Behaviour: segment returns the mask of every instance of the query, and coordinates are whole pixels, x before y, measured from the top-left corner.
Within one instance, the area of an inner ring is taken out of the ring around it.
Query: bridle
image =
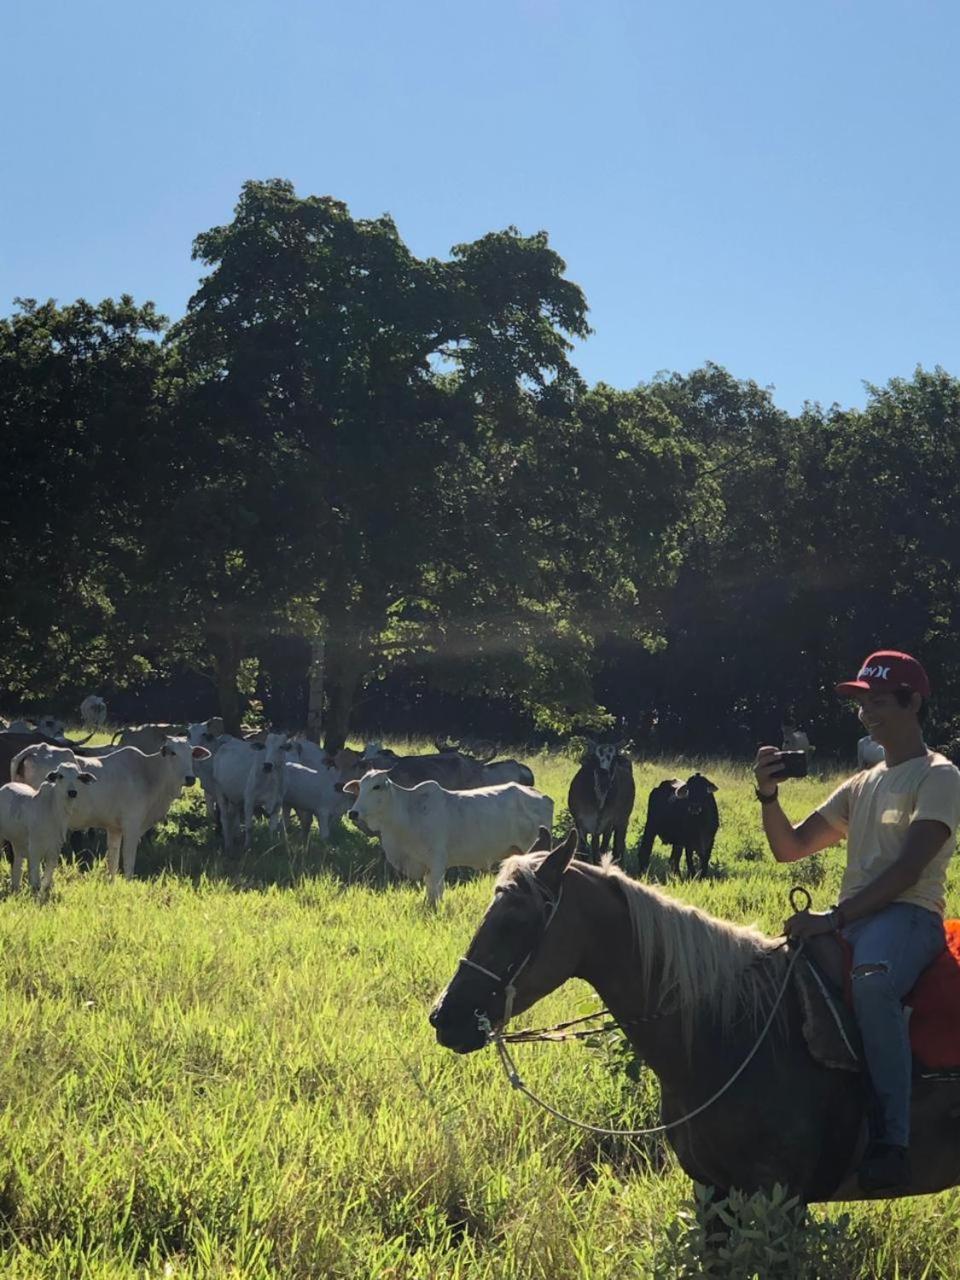
[[[508,968],[503,977],[466,956],[460,958],[458,968],[464,964],[493,980],[497,987],[502,988],[504,996],[504,1011],[502,1019],[501,1030],[505,1028],[510,1019],[516,995],[516,980],[538,951],[560,905],[562,897],[562,885],[555,896],[549,894],[538,886],[549,905],[549,910],[545,921],[534,944],[520,962],[514,967]],[[480,1029],[486,1031],[488,1038],[492,1038],[493,1030],[488,1018],[479,1011],[474,1010]]]

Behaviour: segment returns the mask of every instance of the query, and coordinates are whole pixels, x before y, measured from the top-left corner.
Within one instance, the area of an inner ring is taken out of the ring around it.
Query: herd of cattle
[[[538,790],[530,767],[511,759],[494,760],[494,750],[471,754],[456,744],[437,742],[435,753],[401,756],[375,743],[360,751],[344,748],[332,756],[302,736],[264,730],[238,737],[226,733],[219,717],[188,725],[152,724],[117,730],[109,746],[86,746],[107,715],[103,700],[93,696],[83,702],[80,716],[89,736],[69,741],[63,722],[51,717],[0,725],[0,775],[12,779],[0,787],[0,836],[12,861],[12,888],[19,889],[25,859],[32,888],[47,891],[68,832],[105,831],[107,868],[133,878],[139,841],[166,815],[183,787],[201,783],[209,822],[219,829],[227,857],[249,849],[257,817],[265,818],[273,835],[285,834],[295,813],[304,840],[316,818],[322,840],[328,840],[332,824],[346,815],[362,832],[379,838],[387,862],[404,878],[424,883],[430,904],[439,901],[449,867],[488,869],[512,853],[526,851],[536,843],[541,828],[552,829],[554,801]],[[584,854],[595,860],[612,846],[615,859],[625,860],[627,827],[636,801],[633,768],[623,743],[590,743],[569,788],[567,804]],[[706,871],[719,823],[714,784],[698,772],[685,781],[666,779],[650,792],[639,854],[640,873],[647,871],[655,838],[670,845],[674,872],[685,855],[688,874]]]

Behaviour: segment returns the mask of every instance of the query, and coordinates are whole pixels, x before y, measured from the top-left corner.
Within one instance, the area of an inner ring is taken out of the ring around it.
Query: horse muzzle
[[[476,1010],[470,1011],[445,1009],[442,996],[428,1016],[428,1020],[435,1031],[438,1044],[459,1054],[471,1053],[485,1047],[489,1040],[490,1024],[489,1019]]]

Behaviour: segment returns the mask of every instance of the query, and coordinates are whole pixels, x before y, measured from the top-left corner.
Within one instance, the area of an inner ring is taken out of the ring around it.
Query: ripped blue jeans
[[[863,1042],[864,1052],[879,1115],[879,1131],[873,1135],[876,1139],[904,1146],[909,1144],[912,1061],[907,1022],[901,1002],[923,971],[945,947],[944,925],[939,915],[915,904],[894,902],[871,916],[855,921],[842,930],[853,951],[852,996],[855,1015]]]

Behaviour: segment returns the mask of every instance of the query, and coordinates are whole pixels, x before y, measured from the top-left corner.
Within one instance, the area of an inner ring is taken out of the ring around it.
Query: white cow
[[[79,708],[82,726],[90,730],[101,728],[106,721],[107,707],[103,698],[98,695],[88,695],[82,702]]]
[[[196,762],[196,776],[203,790],[207,818],[212,823],[216,823],[216,803],[213,772],[213,759],[222,745],[227,742],[237,740],[224,733],[222,717],[213,717],[206,721],[193,723],[187,726],[186,739],[192,745],[204,746],[209,752],[211,757]]]
[[[80,764],[71,748],[60,747],[45,743],[29,745],[11,759],[10,776],[13,782],[24,783],[36,790],[49,772],[56,769],[63,763]]]
[[[46,737],[58,740],[62,740],[64,736],[66,727],[65,721],[52,715],[47,715],[40,718],[36,724],[37,731]]]
[[[885,760],[885,751],[882,745],[877,742],[868,734],[859,739],[857,745],[857,760],[858,766],[861,770],[870,769]]]
[[[17,718],[8,725],[7,731],[11,733],[29,733],[34,731],[36,727],[33,723],[28,722],[21,718]]]
[[[227,737],[218,748],[213,759],[213,796],[220,813],[225,851],[229,854],[237,853],[241,839],[245,850],[250,848],[254,818],[257,810],[262,810],[269,820],[271,833],[277,834],[283,823],[283,790],[285,782],[284,764],[294,755],[299,758],[300,746],[283,733],[267,733],[262,741],[250,741]]]
[[[111,743],[118,744],[122,747],[134,747],[146,754],[154,754],[160,751],[167,740],[181,735],[185,732],[186,726],[163,723],[150,723],[137,726],[131,726],[115,731]]]
[[[108,755],[84,758],[83,763],[99,784],[92,792],[85,789],[78,802],[70,811],[70,829],[100,828],[107,833],[107,866],[111,875],[117,874],[122,856],[124,877],[130,880],[134,874],[138,845],[144,833],[164,819],[182,788],[195,782],[196,762],[210,757],[207,748],[192,745],[184,739],[168,738],[158,753],[148,755],[133,747],[119,748]]]
[[[532,788],[513,783],[464,791],[447,791],[432,779],[409,789],[394,784],[383,770],[368,772],[362,779],[346,782],[342,790],[354,798],[349,817],[379,835],[388,862],[405,878],[425,881],[429,904],[436,905],[442,897],[446,868],[460,866],[487,870],[511,854],[526,852],[536,841],[540,827],[552,827],[553,801]]]
[[[316,817],[321,840],[328,841],[330,833],[331,821],[343,817],[353,800],[341,790],[336,789],[341,777],[339,770],[332,764],[320,761],[318,766],[289,761],[284,767],[285,779],[283,805],[285,826],[289,825],[290,810],[297,813],[304,839],[308,837],[313,818]]]
[[[11,878],[12,890],[18,890],[21,882],[23,858],[27,857],[29,882],[33,889],[48,891],[72,815],[80,796],[95,779],[89,772],[83,771],[74,763],[64,762],[57,768],[48,772],[37,789],[16,781],[0,786],[0,840],[10,841],[14,855]]]

